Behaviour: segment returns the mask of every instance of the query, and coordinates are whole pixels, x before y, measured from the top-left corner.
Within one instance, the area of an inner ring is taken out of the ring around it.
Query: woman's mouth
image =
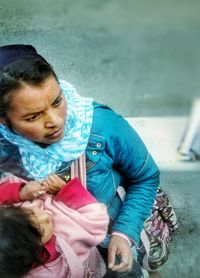
[[[63,128],[61,128],[56,131],[46,136],[47,138],[51,139],[55,139],[61,136],[63,131]]]

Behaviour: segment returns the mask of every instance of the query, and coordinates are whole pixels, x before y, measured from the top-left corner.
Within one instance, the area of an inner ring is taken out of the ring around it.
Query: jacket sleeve
[[[19,193],[19,191],[22,185],[22,183],[3,183],[5,184],[0,184],[0,205],[11,204],[15,203],[20,202]]]
[[[118,170],[124,180],[123,182],[126,192],[125,200],[118,216],[112,228],[112,231],[117,231],[125,234],[135,242],[138,243],[140,238],[140,234],[143,227],[144,222],[149,215],[155,199],[157,188],[159,184],[159,170],[144,144],[138,135],[125,119],[115,113],[111,110],[108,110],[110,127],[107,127],[110,133],[107,147],[107,151],[114,161],[114,168]]]

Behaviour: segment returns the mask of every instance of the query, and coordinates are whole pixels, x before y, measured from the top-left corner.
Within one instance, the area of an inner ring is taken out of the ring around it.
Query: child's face
[[[53,221],[52,216],[45,211],[45,210],[38,208],[31,208],[31,220],[35,225],[36,228],[41,232],[42,238],[42,244],[45,244],[50,240],[53,235]]]
[[[10,107],[7,113],[4,123],[10,125],[15,132],[25,137],[30,140],[35,142],[47,144],[51,144],[56,142],[62,139],[64,135],[64,131],[66,116],[66,101],[64,96],[58,83],[54,77],[50,77],[39,87],[38,87],[24,83],[23,87],[11,94],[10,101]]]

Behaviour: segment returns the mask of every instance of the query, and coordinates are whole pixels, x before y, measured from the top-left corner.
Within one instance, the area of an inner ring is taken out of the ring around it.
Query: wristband
[[[118,232],[112,232],[111,236],[115,236],[113,235],[119,236],[123,238],[127,241],[131,248],[133,245],[133,241],[129,239],[129,237],[122,233]]]

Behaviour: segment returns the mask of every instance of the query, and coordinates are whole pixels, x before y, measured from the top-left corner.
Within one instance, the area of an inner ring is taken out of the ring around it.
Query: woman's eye
[[[26,120],[31,122],[39,118],[40,114],[41,113],[36,113],[38,114],[35,114],[32,116],[26,119]]]
[[[62,101],[62,97],[58,98],[54,103],[54,106],[59,106],[60,105]]]

